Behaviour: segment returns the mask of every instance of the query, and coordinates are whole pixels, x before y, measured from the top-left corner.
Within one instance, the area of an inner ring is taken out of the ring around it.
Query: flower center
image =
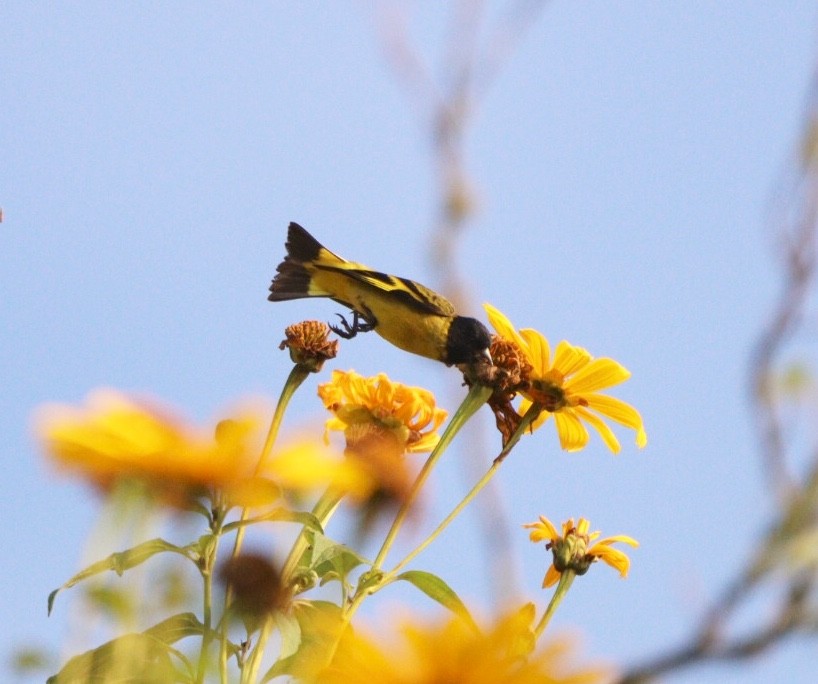
[[[553,413],[565,407],[568,403],[564,389],[559,385],[542,380],[534,380],[527,392],[531,399],[543,406],[545,410]]]

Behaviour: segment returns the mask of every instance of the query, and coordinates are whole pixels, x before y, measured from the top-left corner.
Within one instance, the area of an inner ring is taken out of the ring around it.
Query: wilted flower
[[[306,368],[312,372],[320,371],[325,361],[334,358],[337,354],[339,344],[337,340],[329,340],[330,327],[325,323],[312,320],[293,324],[285,329],[286,339],[279,344],[280,349],[289,348],[291,360],[296,364]]]

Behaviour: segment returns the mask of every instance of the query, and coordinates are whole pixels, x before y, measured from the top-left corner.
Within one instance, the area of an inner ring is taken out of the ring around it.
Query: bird
[[[298,223],[291,222],[288,227],[285,258],[277,267],[277,272],[270,286],[268,300],[273,302],[315,297],[329,298],[349,308],[353,314],[351,323],[338,313],[342,325],[329,327],[341,337],[350,338],[361,332],[373,330],[386,340],[401,349],[449,365],[474,364],[491,360],[489,350],[491,335],[485,326],[475,318],[458,315],[453,304],[441,295],[415,281],[377,271],[359,263],[346,260],[326,248]]]

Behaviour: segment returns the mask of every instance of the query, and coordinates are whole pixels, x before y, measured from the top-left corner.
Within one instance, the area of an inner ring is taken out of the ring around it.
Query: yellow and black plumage
[[[487,356],[491,337],[484,325],[476,319],[457,315],[453,305],[445,298],[417,282],[379,272],[360,264],[348,261],[329,251],[298,224],[289,223],[286,245],[287,255],[278,267],[270,288],[269,301],[281,301],[312,297],[327,297],[351,309],[355,314],[351,325],[342,320],[345,330],[333,329],[347,337],[368,330],[374,330],[385,339],[401,349],[452,365],[472,363]]]

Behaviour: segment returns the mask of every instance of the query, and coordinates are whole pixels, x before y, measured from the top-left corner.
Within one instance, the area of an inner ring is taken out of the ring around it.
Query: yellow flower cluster
[[[544,335],[532,329],[517,330],[499,310],[487,304],[486,312],[497,333],[492,342],[492,359],[463,372],[472,389],[441,440],[438,431],[448,416],[428,390],[391,381],[384,373],[367,378],[352,371],[333,371],[330,381],[318,386],[318,395],[331,416],[325,423],[324,448],[312,441],[272,450],[288,399],[309,373],[318,372],[338,351],[326,325],[311,320],[288,328],[282,347],[289,349],[294,365],[263,447],[260,420],[246,410],[206,427],[195,426],[154,403],[109,390],[92,393],[84,407],[60,406],[44,407],[37,421],[38,435],[56,468],[82,477],[106,493],[125,480],[136,480],[161,502],[205,512],[214,535],[238,529],[233,556],[219,574],[226,587],[225,616],[236,610],[250,631],[262,631],[245,664],[248,672],[257,673],[273,614],[295,616],[304,641],[283,663],[281,671],[309,684],[536,684],[581,684],[603,680],[600,670],[570,671],[561,648],[553,643],[536,649],[537,640],[573,580],[599,559],[626,577],[631,561],[613,544],[639,545],[625,534],[601,539],[584,518],[564,522],[561,531],[545,517],[525,526],[533,543],[544,542],[554,558],[543,579],[543,588],[560,583],[536,628],[533,603],[508,614],[480,630],[465,611],[458,617],[434,625],[406,621],[394,643],[383,643],[349,627],[351,618],[364,598],[395,580],[423,577],[436,591],[452,594],[443,581],[427,573],[398,572],[432,541],[482,488],[527,427],[538,429],[552,414],[562,448],[572,452],[588,445],[590,425],[616,454],[621,446],[607,420],[634,430],[639,448],[648,442],[641,416],[632,405],[601,392],[626,380],[631,374],[613,359],[592,357],[586,350],[563,341],[553,350]],[[488,473],[425,541],[389,572],[383,563],[427,476],[453,435],[485,401],[495,413],[505,448]],[[239,552],[245,525],[276,519],[301,519],[288,510],[280,517],[278,507],[255,518],[247,517],[248,508],[269,504],[284,492],[299,493],[320,487],[325,489],[281,569],[265,555]],[[400,506],[395,521],[370,569],[360,575],[357,588],[345,565],[355,569],[364,560],[321,533],[337,505],[347,493],[363,511],[358,532],[368,532],[370,523],[387,505]],[[301,598],[308,588],[333,579],[341,581],[343,598],[339,605]],[[326,450],[330,431],[343,431],[346,444],[344,459]],[[194,558],[202,568],[214,569],[218,550],[216,543]],[[416,475],[407,452],[434,452]],[[224,524],[231,507],[244,506],[239,520]],[[206,661],[207,639],[203,640],[202,663]],[[223,634],[222,665],[227,658]]]

